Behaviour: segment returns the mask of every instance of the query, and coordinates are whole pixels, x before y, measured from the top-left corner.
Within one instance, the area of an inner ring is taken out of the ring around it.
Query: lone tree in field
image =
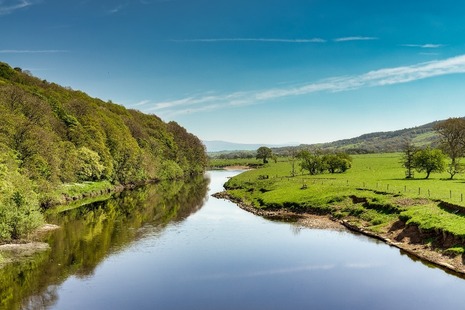
[[[450,175],[450,179],[453,179],[454,176],[462,171],[462,168],[459,162],[460,157],[464,156],[465,152],[465,119],[461,118],[450,118],[435,125],[434,128],[440,135],[440,147],[442,151],[450,157],[451,161],[450,165],[448,167],[447,171]]]
[[[267,163],[269,158],[272,158],[273,154],[271,149],[267,147],[263,146],[257,150],[256,160],[257,159],[262,159],[264,164]]]
[[[414,156],[414,161],[415,167],[418,172],[426,172],[426,178],[427,180],[432,172],[440,172],[444,171],[445,167],[445,159],[446,157],[442,151],[438,149],[431,149],[430,147],[423,149],[417,151]]]
[[[410,142],[406,142],[404,146],[403,147],[403,153],[402,157],[401,162],[403,166],[406,170],[406,179],[410,179],[414,177],[414,173],[413,171],[415,168],[414,156],[417,150],[414,145]]]

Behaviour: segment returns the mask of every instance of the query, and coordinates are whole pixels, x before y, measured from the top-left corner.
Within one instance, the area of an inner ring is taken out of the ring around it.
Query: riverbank
[[[40,227],[34,231],[26,238],[19,240],[15,240],[14,242],[0,245],[0,269],[9,264],[19,262],[28,259],[41,252],[46,251],[50,249],[50,245],[48,243],[42,242],[43,236],[49,232],[60,228],[59,226],[50,224],[45,224]]]
[[[258,208],[227,192],[226,191],[211,195],[217,198],[228,200],[238,205],[241,209],[271,220],[291,221],[308,228],[339,230],[348,230],[368,236],[384,242],[389,245],[397,248],[408,254],[425,262],[435,265],[462,277],[465,277],[465,261],[463,255],[457,255],[453,253],[445,254],[444,247],[437,243],[437,239],[448,239],[442,235],[438,235],[434,236],[431,232],[424,232],[416,224],[408,224],[400,219],[385,228],[376,232],[368,229],[370,223],[362,221],[358,218],[350,216],[343,218],[337,218],[331,214],[312,213],[311,209],[297,212],[288,208],[266,209],[268,208]],[[431,241],[436,237],[436,242]]]

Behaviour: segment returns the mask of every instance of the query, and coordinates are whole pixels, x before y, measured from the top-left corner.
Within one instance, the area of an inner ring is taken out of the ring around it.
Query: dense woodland
[[[165,123],[155,115],[147,115],[135,110],[127,109],[119,105],[93,98],[80,91],[76,91],[34,77],[18,68],[12,68],[4,63],[0,63],[0,239],[17,238],[40,221],[40,216],[37,212],[38,206],[47,206],[50,202],[51,194],[57,187],[67,183],[108,180],[113,184],[132,184],[151,180],[176,179],[202,173],[206,167],[207,159],[204,146],[199,139],[175,122]],[[37,216],[37,220],[31,220],[31,215]]]

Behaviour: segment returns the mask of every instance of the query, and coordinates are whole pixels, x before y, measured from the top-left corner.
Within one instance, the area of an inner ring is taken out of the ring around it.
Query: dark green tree
[[[406,169],[406,173],[405,174],[407,179],[410,179],[414,177],[414,173],[413,170],[415,169],[415,165],[414,156],[417,150],[415,146],[409,141],[407,142],[406,142],[403,148],[403,152],[401,160],[402,166]]]
[[[450,118],[446,120],[441,122],[440,122],[433,127],[439,133],[440,137],[440,147],[442,151],[450,157],[451,161],[450,165],[448,166],[447,171],[450,175],[450,179],[453,179],[454,176],[462,171],[462,167],[459,162],[460,158],[464,156],[465,152],[465,119],[461,118]]]
[[[257,150],[256,159],[262,159],[264,164],[267,163],[269,158],[272,158],[273,154],[272,150],[270,148],[263,146]]]
[[[329,173],[342,173],[346,171],[351,168],[352,159],[351,158],[348,154],[344,153],[340,152],[342,153],[326,154],[323,157],[323,159],[324,165],[327,169]]]
[[[315,152],[313,153],[307,150],[303,150],[299,152],[298,156],[301,160],[301,161],[300,165],[302,170],[306,170],[312,175],[320,174],[321,173],[327,169],[327,166],[325,162],[323,157],[320,152]]]
[[[427,180],[432,172],[443,172],[445,168],[445,162],[446,156],[441,150],[437,149],[432,149],[428,146],[427,148],[419,150],[415,153],[414,158],[415,167],[418,172],[426,172],[426,178]]]

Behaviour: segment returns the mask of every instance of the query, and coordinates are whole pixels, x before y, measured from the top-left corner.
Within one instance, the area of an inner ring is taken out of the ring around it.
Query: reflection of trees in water
[[[28,298],[23,305],[27,309],[42,309],[52,305],[56,302],[56,287],[71,275],[84,278],[92,276],[96,267],[108,254],[122,249],[133,241],[142,237],[150,231],[161,230],[171,222],[180,222],[200,209],[205,201],[209,181],[203,177],[199,177],[187,182],[164,182],[135,189],[117,194],[114,198],[104,201],[98,202],[50,216],[48,221],[60,225],[62,228],[51,234],[48,241],[52,249],[42,260],[29,263],[28,268],[22,265],[9,267],[9,272],[0,271],[0,294],[2,305],[9,309],[18,308],[21,301],[25,296],[40,291],[40,293]],[[149,230],[140,228],[150,226]],[[21,275],[25,280],[20,281]]]
[[[29,310],[45,309],[50,306],[56,303],[58,299],[57,288],[59,287],[55,285],[49,285],[42,294],[38,295],[33,295],[23,302],[21,309]]]

